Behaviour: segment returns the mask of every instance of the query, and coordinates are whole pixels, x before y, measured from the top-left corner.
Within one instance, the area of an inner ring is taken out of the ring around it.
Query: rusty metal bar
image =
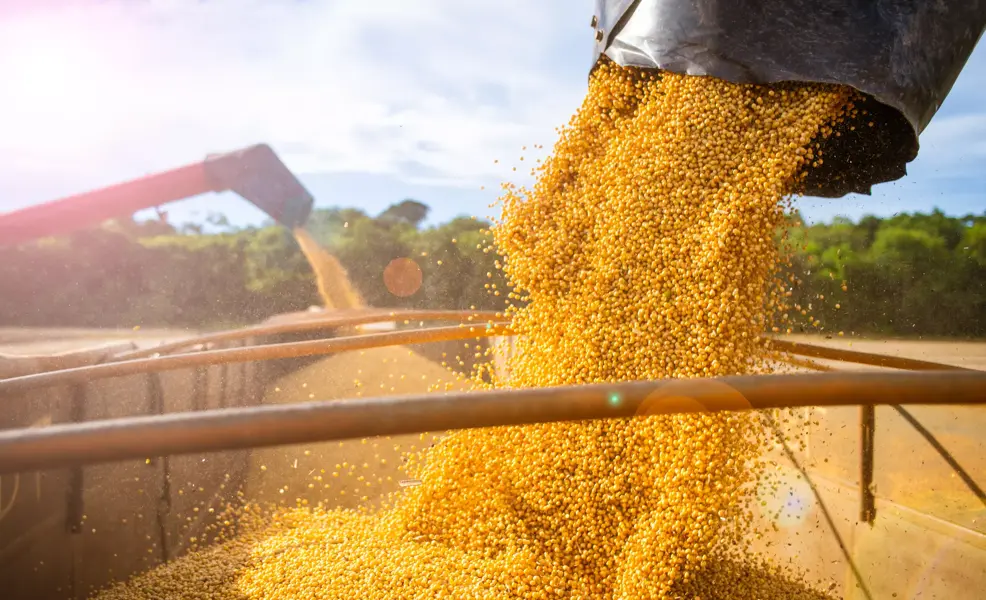
[[[81,534],[84,515],[84,469],[82,464],[73,465],[69,470],[68,483],[66,494],[65,531],[70,534]],[[78,383],[72,387],[72,391],[70,410],[70,422],[77,424],[85,421],[88,392],[89,386],[85,383]]]
[[[227,406],[228,374],[229,369],[227,363],[220,364],[219,375],[219,391],[217,405],[220,408],[226,408]]]
[[[93,379],[117,377],[147,372],[154,372],[217,364],[309,356],[384,346],[511,335],[508,325],[490,320],[484,324],[461,324],[456,327],[433,328],[298,342],[199,352],[162,357],[122,360],[114,363],[74,368],[0,379],[0,395],[65,383],[74,383]],[[923,371],[972,371],[961,367],[925,361],[836,349],[795,342],[772,340],[774,351],[796,355],[899,369]],[[202,342],[208,335],[149,350],[126,354],[124,358],[154,354]],[[349,317],[333,322],[338,326],[394,320],[395,316],[368,315],[357,317]],[[282,328],[286,331],[302,331],[309,326],[314,329],[328,326],[326,321],[315,320],[296,323],[284,323],[267,327]],[[242,338],[238,330],[216,333],[217,340]],[[787,359],[791,364],[821,370],[827,368],[810,362]],[[436,311],[431,314],[438,320],[448,315],[443,311]],[[251,335],[258,335],[259,328],[247,328]],[[423,321],[424,312],[412,317]]]
[[[502,335],[505,330],[502,326],[486,325],[461,325],[450,327],[442,327],[382,333],[307,341],[207,351],[154,358],[132,360],[29,375],[0,380],[0,396],[56,385],[86,382],[100,379],[197,367],[205,365],[312,356],[379,347],[466,339]]]
[[[771,348],[774,350],[811,358],[815,358],[868,365],[889,368],[916,371],[969,371],[973,369],[927,361],[840,349],[776,339],[771,339]]]
[[[875,411],[873,407],[861,407],[861,434],[860,439],[861,451],[860,494],[861,501],[860,520],[872,525],[876,515],[876,501],[873,481],[875,474]],[[931,445],[962,480],[973,494],[986,506],[986,493],[938,440],[909,412],[900,405],[891,406]],[[779,360],[792,365],[817,371],[830,372],[833,368],[807,360],[803,360],[788,356],[782,356]]]
[[[105,361],[111,357],[136,348],[134,342],[118,343],[80,350],[73,350],[62,353],[38,355],[6,354],[0,353],[0,380],[20,376],[89,365]]]
[[[360,312],[361,314],[349,314],[339,311],[327,316],[269,323],[232,330],[228,330],[205,334],[153,347],[138,350],[117,356],[117,360],[129,360],[167,354],[187,348],[192,345],[242,340],[250,337],[275,335],[285,333],[298,333],[395,321],[438,321],[442,320],[465,321],[471,318],[477,323],[495,322],[499,323],[508,322],[508,318],[490,311],[414,310],[378,310]]]
[[[155,509],[158,534],[162,562],[167,562],[170,556],[167,529],[167,521],[172,508],[170,457],[164,455],[161,459],[161,491]],[[151,410],[153,414],[160,415],[166,414],[164,388],[160,373],[149,373],[146,378],[147,392],[151,402]]]
[[[874,486],[875,418],[875,407],[871,405],[860,406],[860,473],[859,490],[861,503],[860,508],[860,521],[873,526],[876,514]]]
[[[986,372],[964,372],[900,373],[839,373],[733,377],[602,384],[373,399],[361,399],[177,413],[0,432],[0,473],[25,472],[75,465],[174,455],[462,429],[564,421],[717,411],[824,406],[903,404],[986,404]]]
[[[139,350],[116,357],[127,360],[167,353],[195,344],[237,340],[252,336],[304,332],[336,327],[346,327],[400,320],[432,321],[458,318],[464,320],[472,318],[478,323],[493,323],[504,326],[499,335],[512,335],[506,324],[510,321],[509,317],[494,312],[454,311],[425,311],[409,310],[384,313],[312,318],[285,322],[277,321],[257,326],[214,333],[166,344],[153,348]],[[800,342],[772,339],[771,346],[776,351],[798,356],[896,369],[920,371],[959,371],[972,369],[941,363],[833,348]],[[785,362],[815,370],[831,370],[831,368],[808,361],[786,359]]]
[[[803,359],[787,355],[781,355],[775,360],[794,366],[812,371],[825,372],[830,372],[836,370],[832,367],[822,365],[809,359]]]
[[[200,366],[195,369],[192,398],[193,398],[192,406],[193,410],[203,410],[206,406],[209,391],[208,387],[209,383],[209,367]]]
[[[488,322],[484,324],[461,324],[456,327],[432,328],[307,341],[246,347],[142,359],[124,360],[110,364],[66,369],[4,379],[0,379],[0,395],[65,383],[70,383],[92,379],[117,377],[152,371],[162,371],[225,363],[309,356],[384,346],[512,335],[508,325]],[[907,370],[928,371],[974,371],[966,368],[932,362],[836,349],[801,343],[773,340],[773,346],[776,351],[802,356]],[[817,370],[827,370],[828,367],[794,359],[785,362]],[[223,332],[224,336],[236,332]],[[186,340],[190,344],[195,340]]]

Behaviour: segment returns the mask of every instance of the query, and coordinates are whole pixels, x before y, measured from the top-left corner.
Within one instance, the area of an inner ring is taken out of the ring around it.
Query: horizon
[[[548,0],[535,6],[518,0],[479,0],[467,6],[448,0],[423,0],[413,6],[394,0],[365,5],[337,0],[271,3],[260,0],[148,0],[144,2],[63,0],[15,0],[0,7],[0,79],[9,83],[0,105],[0,156],[7,168],[0,172],[0,213],[96,189],[260,142],[268,142],[316,199],[316,207],[355,207],[374,215],[407,197],[430,205],[429,225],[463,215],[489,218],[502,181],[530,185],[532,177],[509,169],[545,155],[584,95],[591,58],[591,0]],[[937,206],[950,217],[981,213],[986,205],[986,111],[986,50],[979,44],[935,118],[920,138],[921,152],[902,180],[875,186],[871,197],[852,195],[837,199],[799,198],[796,205],[808,223],[929,211]],[[267,215],[232,193],[206,195],[168,204],[163,207],[176,224],[203,223],[210,213],[221,213],[237,226],[258,225]],[[530,150],[536,143],[546,148],[535,154]]]

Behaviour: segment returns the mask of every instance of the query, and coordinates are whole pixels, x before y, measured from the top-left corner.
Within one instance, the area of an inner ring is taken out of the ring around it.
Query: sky
[[[354,206],[373,214],[407,197],[432,206],[431,223],[462,215],[490,216],[501,182],[531,183],[521,168],[546,153],[584,95],[592,57],[591,0],[204,0],[0,0],[0,212],[116,183],[261,142],[270,144],[316,199],[316,206]],[[921,152],[905,179],[875,187],[873,196],[799,200],[799,207],[810,221],[939,208],[956,215],[986,211],[986,49],[981,42],[935,119],[921,136]],[[172,222],[202,221],[210,212],[225,214],[235,225],[258,224],[265,216],[233,194],[209,194],[165,206]],[[531,152],[535,144],[547,147],[540,155]]]

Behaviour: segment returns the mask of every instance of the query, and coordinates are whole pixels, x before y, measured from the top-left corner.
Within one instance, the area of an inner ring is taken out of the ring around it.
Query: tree
[[[378,220],[384,223],[396,222],[408,224],[417,229],[427,216],[430,210],[428,206],[413,199],[407,199],[399,203],[390,206],[378,216]]]
[[[244,325],[275,314],[305,309],[318,301],[313,274],[290,232],[274,224],[206,234],[162,226],[162,220],[139,222],[124,219],[104,226],[16,247],[0,247],[0,325],[128,327],[138,324],[207,327]],[[939,211],[928,214],[905,214],[886,219],[868,216],[855,223],[845,219],[806,227],[787,227],[778,232],[792,251],[789,274],[801,284],[792,286],[792,302],[809,309],[827,330],[886,335],[986,336],[986,216],[949,217]],[[306,227],[313,237],[339,258],[363,298],[372,306],[502,310],[508,287],[495,263],[502,258],[489,248],[488,223],[470,218],[457,218],[437,226],[423,227],[427,206],[408,199],[374,217],[354,208],[315,209]],[[406,298],[392,295],[382,280],[385,267],[395,258],[411,258],[423,272],[422,288]],[[814,328],[796,311],[793,327]]]

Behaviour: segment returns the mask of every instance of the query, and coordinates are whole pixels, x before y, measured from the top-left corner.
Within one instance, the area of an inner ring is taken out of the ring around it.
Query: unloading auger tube
[[[595,35],[594,66],[605,56],[620,65],[658,69],[682,74],[707,75],[737,83],[769,84],[788,80],[849,85],[867,95],[861,107],[875,126],[843,131],[823,142],[824,164],[808,172],[800,191],[808,195],[835,198],[851,192],[869,194],[872,185],[901,178],[918,151],[918,138],[943,102],[986,28],[986,0],[671,0],[597,0],[591,23]]]
[[[50,236],[62,235],[97,225],[105,220],[206,193],[232,191],[255,205],[277,222],[290,229],[302,226],[310,216],[314,199],[268,144],[259,144],[232,152],[207,156],[205,160],[100,189],[0,214],[0,246],[15,245]]]

